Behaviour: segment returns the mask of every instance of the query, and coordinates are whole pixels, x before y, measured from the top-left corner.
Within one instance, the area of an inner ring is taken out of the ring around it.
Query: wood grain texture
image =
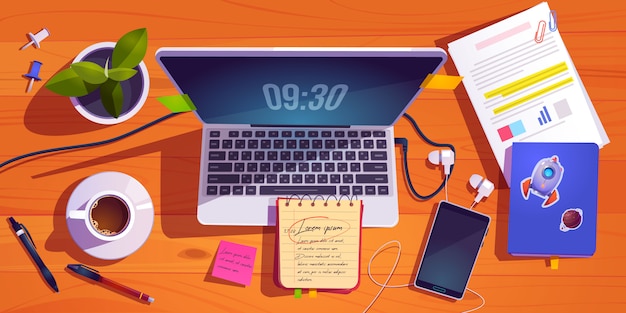
[[[362,311],[380,289],[367,276],[368,259],[385,241],[400,240],[403,254],[390,284],[412,283],[437,201],[417,201],[409,194],[398,157],[400,223],[392,229],[364,229],[360,288],[349,294],[320,293],[317,298],[296,299],[273,283],[275,231],[270,227],[219,227],[198,225],[195,214],[197,179],[200,151],[201,125],[191,113],[180,115],[112,145],[29,158],[0,169],[0,225],[0,312],[279,312]],[[536,1],[416,1],[215,1],[137,2],[120,0],[101,2],[37,0],[4,4],[0,14],[0,125],[1,134],[0,162],[30,151],[113,138],[168,113],[155,98],[177,92],[153,58],[157,48],[168,46],[439,46],[476,28],[536,5]],[[598,238],[596,254],[588,259],[562,259],[559,271],[552,271],[544,259],[511,257],[506,253],[509,192],[465,91],[425,91],[408,110],[433,141],[454,143],[458,158],[448,191],[450,201],[469,205],[474,194],[466,179],[475,172],[494,180],[498,190],[476,208],[492,217],[491,228],[468,287],[479,292],[488,302],[479,312],[626,312],[626,262],[622,176],[626,178],[626,96],[622,89],[626,82],[626,2],[602,0],[593,2],[557,0],[548,2],[558,13],[559,30],[612,143],[600,150]],[[45,80],[67,66],[80,50],[99,41],[114,41],[130,29],[148,28],[149,44],[145,61],[151,80],[149,99],[137,116],[117,126],[98,126],[82,118],[66,99],[44,89]],[[155,222],[148,241],[133,255],[118,261],[97,260],[80,250],[68,233],[64,218],[68,197],[80,181],[95,173],[112,170],[125,172],[139,180],[149,192],[155,205]],[[482,300],[469,292],[462,301],[448,301],[408,287],[385,290],[369,312],[458,312],[479,306]],[[226,240],[258,248],[251,286],[243,287],[210,276],[219,240]],[[396,135],[409,138],[409,170],[417,191],[430,192],[442,179],[439,169],[428,165],[424,158],[432,148],[418,138],[408,123],[401,119],[395,127]],[[147,293],[157,300],[149,306],[72,275],[63,267],[78,262],[96,267],[107,277]],[[5,221],[9,215],[28,226],[42,257],[55,276],[61,292],[57,295],[48,288]],[[372,262],[372,276],[384,282],[398,249],[389,247]],[[24,33],[37,31],[46,26],[52,34],[38,49],[17,50],[27,42]],[[42,61],[41,82],[36,82],[31,93],[25,93],[25,75],[32,60]],[[442,72],[454,72],[448,65]]]

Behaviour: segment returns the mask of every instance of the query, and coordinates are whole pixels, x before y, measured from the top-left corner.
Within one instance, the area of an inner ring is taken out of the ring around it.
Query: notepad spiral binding
[[[315,206],[315,202],[318,198],[322,199],[319,201],[324,201],[324,206],[328,206],[328,201],[333,197],[337,203],[336,206],[341,206],[341,201],[344,197],[350,201],[350,206],[354,206],[354,201],[358,201],[358,197],[355,195],[350,196],[350,195],[343,194],[338,197],[332,194],[326,196],[326,198],[322,195],[316,195],[312,198],[310,194],[305,194],[301,196],[296,194],[292,194],[292,195],[286,198],[285,206],[289,206],[289,205],[293,198],[299,199],[298,206],[302,206],[302,201],[304,201],[306,196],[311,202],[311,206]]]

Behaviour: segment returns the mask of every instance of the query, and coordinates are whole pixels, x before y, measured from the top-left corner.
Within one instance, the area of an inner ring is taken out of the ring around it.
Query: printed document
[[[536,6],[450,43],[449,52],[463,81],[465,87],[502,172],[510,186],[510,155],[513,142],[595,142],[600,148],[610,142],[559,33],[557,11],[551,11],[547,3],[543,2]]]

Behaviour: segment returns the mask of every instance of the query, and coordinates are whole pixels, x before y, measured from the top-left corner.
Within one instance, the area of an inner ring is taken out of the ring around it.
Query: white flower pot
[[[124,101],[121,113],[117,119],[108,114],[100,100],[100,90],[99,88],[87,95],[80,97],[70,97],[70,100],[76,110],[85,118],[95,123],[107,125],[115,124],[123,122],[134,116],[141,108],[147,99],[149,88],[149,76],[143,60],[135,68],[138,72],[133,77],[128,80],[121,82],[124,97]],[[107,58],[110,58],[115,44],[114,42],[101,42],[92,45],[86,48],[77,55],[73,62],[86,61],[94,62],[104,67]]]

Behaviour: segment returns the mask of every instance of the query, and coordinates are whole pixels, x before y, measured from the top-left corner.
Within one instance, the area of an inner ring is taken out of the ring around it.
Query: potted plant
[[[101,124],[115,124],[125,121],[137,113],[147,98],[149,87],[149,76],[143,60],[147,49],[147,32],[145,27],[128,32],[115,43],[111,42],[103,42],[92,45],[83,50],[73,61],[69,68],[63,70],[54,75],[45,85],[49,90],[60,95],[68,96],[79,113],[91,121]]]

